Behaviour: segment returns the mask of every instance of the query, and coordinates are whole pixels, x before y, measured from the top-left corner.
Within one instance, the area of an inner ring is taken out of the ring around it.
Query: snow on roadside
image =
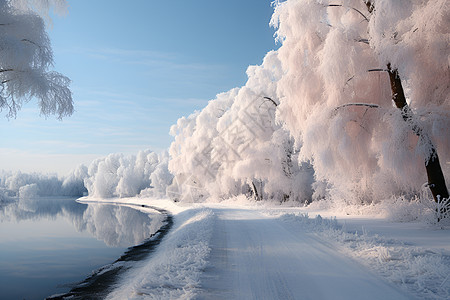
[[[210,250],[209,243],[212,233],[212,225],[214,221],[214,215],[211,209],[195,208],[182,211],[174,216],[174,226],[154,253],[139,267],[131,269],[123,275],[115,289],[106,299],[191,299],[198,292],[202,270],[205,267]]]
[[[333,214],[333,210],[314,210],[307,208],[272,207],[266,204],[244,202],[238,199],[217,203],[199,204],[175,203],[167,199],[160,200],[136,197],[104,200],[83,198],[83,201],[116,202],[138,205],[138,209],[143,211],[150,209],[140,205],[150,205],[170,211],[174,216],[174,226],[153,254],[145,261],[125,273],[108,299],[159,299],[164,298],[193,299],[200,290],[200,276],[208,260],[213,223],[216,217],[211,209],[244,207],[248,209],[254,209],[272,218],[278,218],[282,225],[294,233],[306,231],[326,242],[332,247],[365,265],[374,272],[422,299],[450,299],[450,245],[447,245],[448,231],[410,223],[393,223],[380,216],[359,216],[355,218],[344,214],[329,218]],[[308,216],[308,210],[311,215],[319,213],[325,217],[318,216],[312,219]]]
[[[310,218],[307,213],[296,212],[284,214],[279,217],[283,224],[293,231],[308,231],[331,243],[335,244],[339,250],[352,257],[395,284],[423,299],[450,299],[450,254],[447,250],[428,249],[407,244],[401,241],[369,233],[362,227],[362,232],[348,232],[345,225],[341,226],[335,218],[327,219],[319,215],[314,218]]]

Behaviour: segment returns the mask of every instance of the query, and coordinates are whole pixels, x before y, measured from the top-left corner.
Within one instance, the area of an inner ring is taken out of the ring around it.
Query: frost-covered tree
[[[137,155],[133,155],[127,156],[120,153],[112,154],[105,157],[96,159],[90,164],[84,179],[84,184],[90,196],[103,198],[116,197],[131,197],[139,195],[145,189],[145,195],[159,196],[165,192],[167,185],[169,185],[172,179],[172,175],[164,171],[167,167],[167,154],[159,155],[149,150],[144,151],[139,151]]]
[[[66,178],[59,178],[54,174],[27,173],[23,173],[19,171],[15,172],[7,171],[9,172],[0,171],[0,190],[3,190],[9,197],[19,196],[22,190],[23,192],[28,189],[27,194],[32,191],[34,192],[35,196],[62,196],[81,197],[86,191],[83,182],[84,178],[87,177],[87,168],[82,165],[73,170]]]
[[[169,149],[170,158],[168,166],[171,173],[175,175],[174,181],[168,189],[168,196],[178,201],[198,201],[203,199],[209,194],[217,195],[222,193],[217,187],[216,179],[218,175],[218,166],[214,161],[212,154],[212,141],[220,134],[216,126],[218,121],[230,107],[239,89],[233,89],[227,92],[217,95],[216,99],[210,101],[206,107],[200,112],[196,112],[187,117],[179,118],[176,124],[172,126],[170,132],[175,138]]]
[[[267,199],[274,199],[281,202],[285,201],[306,202],[310,201],[312,174],[311,169],[298,163],[296,149],[288,131],[283,128],[281,123],[275,122],[275,115],[278,107],[277,92],[277,83],[283,75],[280,62],[275,51],[271,51],[265,56],[262,64],[258,66],[251,66],[247,69],[248,81],[239,91],[231,107],[218,122],[217,127],[222,134],[213,143],[216,152],[224,154],[216,157],[223,162],[223,156],[232,161],[223,163],[220,169],[223,177],[229,176],[235,180],[247,185],[250,189],[252,195],[258,200]]]
[[[244,194],[257,200],[275,199],[280,202],[284,201],[309,202],[311,195],[312,169],[306,164],[300,165],[297,160],[298,154],[295,150],[294,143],[289,133],[279,124],[274,121],[278,102],[275,98],[278,81],[282,75],[280,62],[275,51],[270,51],[260,66],[250,66],[247,71],[248,80],[245,86],[220,94],[201,111],[192,115],[188,118],[181,118],[172,128],[171,133],[176,137],[170,148],[171,159],[169,163],[169,170],[177,176],[168,191],[169,196],[182,201],[199,201],[211,196],[218,200]]]
[[[85,195],[88,192],[84,185],[84,179],[88,177],[88,168],[84,165],[79,165],[68,174],[64,179],[61,186],[63,195],[78,196],[80,197]]]
[[[171,129],[176,141],[171,145],[169,169],[176,175],[172,191],[183,199],[199,200],[197,196],[211,195],[222,198],[244,193],[250,194],[257,199],[275,198],[295,200],[325,198],[354,203],[368,203],[400,195],[417,195],[427,183],[436,199],[449,197],[443,176],[450,173],[450,165],[444,164],[437,177],[429,174],[434,165],[439,166],[437,152],[446,163],[450,160],[449,111],[450,99],[449,92],[449,6],[443,0],[433,1],[348,0],[338,2],[323,0],[288,0],[276,3],[272,22],[277,28],[277,38],[282,44],[278,51],[269,52],[260,66],[250,67],[247,71],[249,78],[245,86],[220,95],[201,111],[181,120]],[[424,171],[424,161],[428,175]]]
[[[329,196],[355,202],[369,202],[402,193],[417,193],[425,181],[432,189],[439,184],[441,197],[449,197],[443,175],[450,173],[448,164],[444,165],[440,183],[433,180],[433,176],[426,178],[423,165],[425,161],[428,170],[437,161],[437,151],[445,161],[449,161],[450,139],[448,132],[450,118],[449,18],[449,6],[446,0],[420,1],[412,0],[378,0],[369,2],[360,0],[330,1],[304,0],[290,0],[283,2],[277,2],[272,22],[277,28],[277,35],[282,44],[278,52],[284,73],[277,86],[279,102],[278,117],[301,145],[300,158],[313,161],[316,178],[330,185]],[[400,86],[406,97],[401,99]]]
[[[391,87],[392,99],[396,107],[400,109],[403,120],[408,123],[409,127],[417,135],[419,142],[424,148],[424,158],[428,182],[427,183],[436,202],[440,203],[442,201],[447,202],[440,208],[440,212],[445,213],[450,206],[449,199],[449,194],[436,148],[426,129],[425,130],[417,119],[418,118],[407,102],[402,83],[398,70],[399,67],[392,69],[389,57],[385,57],[385,61],[389,78]],[[448,15],[449,11],[447,2],[447,9],[445,9],[446,2],[439,1],[436,3],[431,3],[423,7],[425,11],[429,13],[434,11],[438,13],[443,13]],[[428,44],[426,49],[417,46],[413,42],[412,48],[417,51],[412,55],[420,55],[424,52],[428,52],[430,48],[436,45]],[[369,12],[378,15],[372,1],[366,0],[366,4]],[[449,30],[438,30],[438,36],[444,38],[449,36]],[[447,65],[447,72],[439,70],[438,76],[447,77],[447,84],[449,74]],[[403,31],[406,41],[410,40],[408,29]],[[381,14],[383,19],[385,12],[382,10],[385,9],[380,1]],[[433,35],[437,32],[435,27],[432,30]],[[439,102],[442,95],[436,95]],[[443,49],[449,50],[448,44]],[[401,42],[401,38],[394,43]],[[377,29],[378,25],[372,25]],[[417,26],[413,32],[419,29]],[[389,7],[388,8],[394,9],[397,7]],[[421,13],[419,8],[417,14]],[[438,17],[438,24],[441,21]],[[374,21],[375,24],[381,21]],[[386,31],[388,28],[381,28]],[[398,30],[393,35],[398,34]],[[413,30],[410,26],[409,31]],[[429,88],[427,85],[424,89]],[[417,24],[409,24],[409,26]],[[450,24],[447,20],[447,25]],[[441,22],[440,26],[444,25]]]
[[[48,18],[49,9],[53,8],[56,12],[64,11],[66,3],[61,0],[0,0],[0,111],[5,111],[8,117],[15,117],[24,102],[28,102],[33,98],[37,98],[41,114],[46,115],[54,114],[59,118],[73,114],[73,105],[72,96],[69,86],[70,80],[62,74],[49,70],[53,63],[53,56],[49,38],[46,29],[44,18]]]

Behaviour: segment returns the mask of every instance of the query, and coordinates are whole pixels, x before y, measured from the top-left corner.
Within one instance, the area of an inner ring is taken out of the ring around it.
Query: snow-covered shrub
[[[431,204],[433,203],[430,198],[415,197],[412,199],[408,199],[403,196],[398,197],[392,196],[392,197],[383,201],[379,204],[380,210],[385,211],[388,219],[395,222],[402,222],[421,221],[428,222],[431,218],[435,219],[433,210]]]

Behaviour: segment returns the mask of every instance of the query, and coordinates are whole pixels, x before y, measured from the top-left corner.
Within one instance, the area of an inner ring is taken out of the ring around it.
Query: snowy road
[[[198,295],[198,299],[397,299],[411,299],[411,297],[370,272],[366,268],[333,249],[331,245],[308,233],[297,232],[293,233],[278,220],[261,215],[257,210],[235,209],[213,209],[214,213],[217,217],[214,227],[210,247],[212,248],[207,266],[200,280],[201,284],[201,291]]]

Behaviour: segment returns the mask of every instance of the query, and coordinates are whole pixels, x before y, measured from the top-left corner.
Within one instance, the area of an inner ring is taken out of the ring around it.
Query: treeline
[[[79,197],[88,195],[102,198],[135,196],[144,191],[147,196],[158,197],[165,197],[166,187],[172,182],[172,176],[168,171],[168,154],[159,155],[151,151],[141,151],[136,155],[111,154],[105,157],[94,160],[88,167],[81,165],[71,171],[69,175],[62,177],[52,174],[28,173],[4,171],[0,172],[0,196],[4,199],[15,197],[27,197],[64,196]]]
[[[377,202],[400,196],[413,199],[424,191],[431,191],[436,202],[448,197],[445,180],[450,174],[450,71],[448,65],[449,44],[445,42],[448,38],[450,6],[444,0],[426,1],[374,1],[351,0],[341,3],[311,0],[275,1],[275,9],[271,24],[277,29],[276,38],[281,44],[278,50],[269,52],[260,66],[252,66],[247,69],[248,80],[245,86],[220,94],[201,111],[180,119],[170,130],[175,139],[170,148],[169,169],[176,177],[168,192],[174,198],[183,201],[201,201],[211,196],[220,199],[243,194],[258,200],[271,199],[301,203],[323,198],[334,201],[356,204]]]

